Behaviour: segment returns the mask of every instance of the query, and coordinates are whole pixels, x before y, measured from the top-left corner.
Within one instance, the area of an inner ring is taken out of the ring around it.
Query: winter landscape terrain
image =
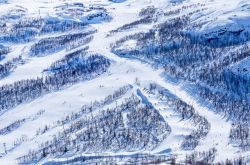
[[[204,164],[218,164],[237,165],[250,164],[250,0],[0,0],[0,165],[29,164],[59,165],[64,164]]]

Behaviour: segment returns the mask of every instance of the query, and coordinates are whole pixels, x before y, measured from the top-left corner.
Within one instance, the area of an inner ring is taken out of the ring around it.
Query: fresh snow
[[[110,31],[129,23],[138,19],[138,13],[143,8],[152,5],[156,7],[166,6],[173,1],[134,0],[120,1],[114,1],[120,3],[113,3],[107,0],[83,0],[84,4],[92,5],[96,4],[105,6],[112,17],[112,20],[102,23],[97,19],[95,23],[90,25],[98,31],[93,35],[93,39],[89,44],[89,52],[101,54],[111,60],[112,64],[108,72],[95,79],[79,83],[60,91],[48,94],[28,103],[24,103],[0,115],[0,128],[7,126],[17,120],[31,117],[42,111],[44,112],[33,120],[28,120],[16,130],[6,135],[0,135],[0,164],[16,164],[15,159],[27,153],[31,149],[35,149],[40,144],[46,140],[52,138],[54,134],[63,129],[62,127],[54,128],[40,137],[36,137],[36,130],[63,118],[68,114],[79,111],[84,104],[88,104],[95,100],[100,100],[120,87],[130,84],[142,91],[143,86],[143,82],[153,82],[168,90],[173,94],[188,104],[193,106],[196,112],[205,117],[212,126],[208,134],[197,147],[194,151],[206,151],[213,147],[217,148],[217,153],[215,158],[215,162],[225,161],[228,158],[232,158],[240,156],[249,156],[249,152],[242,152],[239,148],[232,146],[229,141],[231,122],[227,120],[220,115],[215,113],[209,105],[202,104],[194,97],[193,92],[185,88],[185,84],[177,84],[172,82],[162,75],[163,70],[153,68],[149,65],[132,59],[122,58],[111,52],[110,45],[121,38],[126,32],[116,34],[112,36],[106,37]],[[220,0],[203,0],[208,6],[209,10],[196,16],[193,21],[209,22],[211,19],[216,17],[216,21],[205,24],[202,30],[207,31],[213,30],[218,27],[229,25],[229,29],[236,30],[240,27],[250,29],[250,23],[249,19],[250,5],[247,0],[238,0],[232,1]],[[18,65],[16,69],[8,76],[0,80],[0,85],[11,84],[17,81],[40,77],[44,75],[44,69],[48,68],[53,62],[63,58],[66,54],[71,53],[63,50],[48,56],[38,57],[30,57],[28,50],[31,44],[18,44],[16,45],[11,45],[12,49],[10,53],[0,63],[3,64],[9,60],[20,55],[24,58],[24,63]],[[184,151],[179,147],[184,136],[189,134],[194,126],[186,121],[181,121],[176,114],[159,99],[150,95],[144,91],[143,93],[164,118],[171,128],[171,133],[160,145],[150,152],[156,154],[163,154],[177,155],[183,160],[188,151]],[[10,9],[20,6],[26,9],[30,16],[56,16],[54,8],[62,3],[60,0],[9,0],[7,4],[0,3],[0,14],[6,14]],[[11,148],[15,140],[24,137],[26,140],[7,154],[1,157],[1,153],[4,153],[3,143],[6,144],[7,149]],[[134,48],[135,41],[128,41],[125,46]],[[197,0],[188,0],[183,2],[184,4],[202,2]],[[114,155],[128,155],[133,153],[120,152],[122,153],[111,153]],[[142,31],[147,30],[147,25],[143,28],[134,31]],[[249,69],[249,60],[243,64]],[[135,85],[137,79],[142,85]],[[70,0],[66,2],[80,2],[75,0]],[[65,159],[54,159],[58,161]]]

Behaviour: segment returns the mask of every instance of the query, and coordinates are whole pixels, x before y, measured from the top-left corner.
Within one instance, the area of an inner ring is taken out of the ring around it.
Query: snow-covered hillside
[[[250,1],[244,0],[115,0],[0,0],[0,164],[6,165],[19,164],[173,164],[250,164]]]

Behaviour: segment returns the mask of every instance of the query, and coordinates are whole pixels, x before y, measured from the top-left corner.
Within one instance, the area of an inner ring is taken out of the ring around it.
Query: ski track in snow
[[[159,154],[175,153],[173,154],[178,153],[178,155],[186,156],[185,155],[190,151],[187,151],[181,150],[181,144],[184,139],[184,137],[190,134],[194,126],[190,123],[187,121],[183,120],[182,121],[180,116],[174,112],[173,107],[166,102],[165,100],[161,100],[155,96],[153,94],[153,96],[144,91],[143,94],[145,94],[150,102],[153,104],[154,108],[156,108],[163,117],[165,121],[166,122],[170,125],[171,129],[171,131],[170,135],[166,138],[164,140],[160,145],[155,148],[152,152],[156,154],[161,153]]]

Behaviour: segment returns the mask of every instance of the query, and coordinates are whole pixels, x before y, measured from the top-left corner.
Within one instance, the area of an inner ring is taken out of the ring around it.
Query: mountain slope
[[[165,1],[137,0],[116,1],[102,0],[94,1],[86,0],[82,2],[77,0],[63,1],[58,0],[20,1],[10,0],[0,4],[0,104],[0,164],[80,164],[107,163],[129,164],[158,163],[167,164],[175,162],[191,164],[200,163],[228,163],[237,164],[241,162],[246,164],[250,162],[250,94],[249,63],[250,17],[249,12],[250,3],[245,0],[228,1],[208,0]]]

